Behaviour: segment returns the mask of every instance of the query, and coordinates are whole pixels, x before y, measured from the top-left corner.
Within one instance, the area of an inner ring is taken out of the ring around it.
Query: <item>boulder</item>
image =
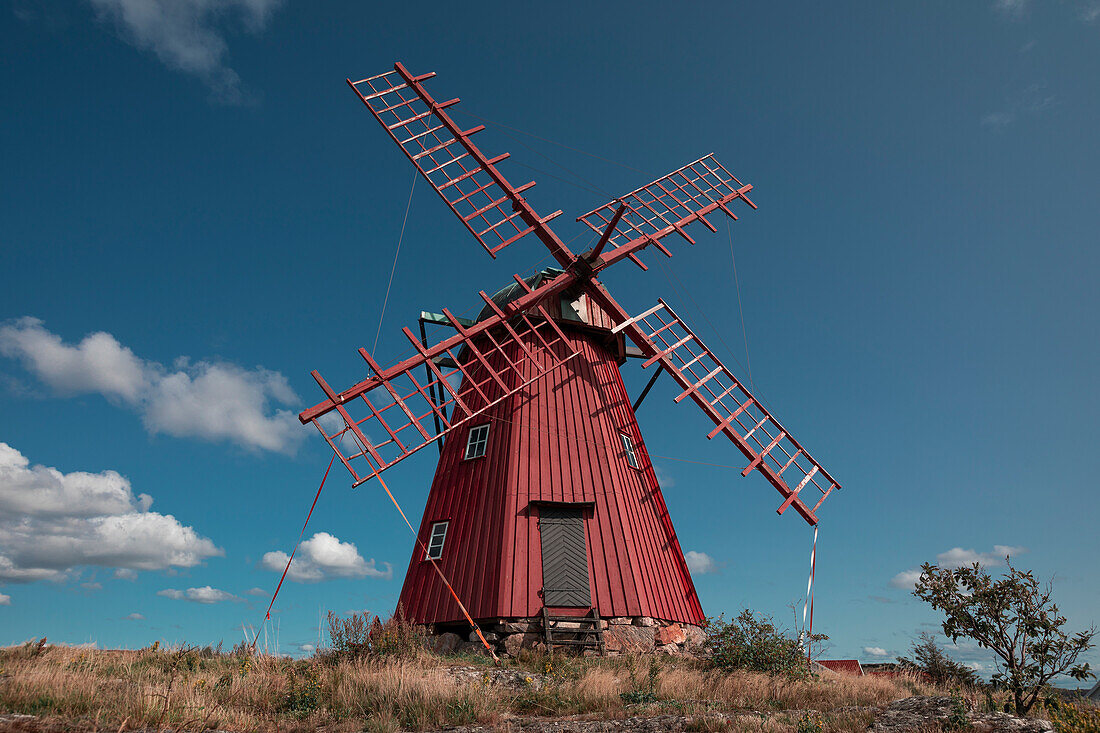
[[[477,654],[488,656],[488,649],[478,640],[476,641],[470,641],[459,644],[455,651],[456,653]]]
[[[681,628],[685,635],[686,639],[686,648],[689,650],[695,650],[700,649],[705,645],[706,639],[706,633],[701,627],[692,625],[683,625]]]
[[[1055,730],[1048,721],[1040,719],[1020,718],[1004,713],[978,713],[971,710],[971,706],[963,698],[941,697],[911,697],[893,702],[876,718],[870,730],[880,733],[903,733],[929,730],[945,724],[956,724],[971,730],[986,733],[1044,733]],[[965,725],[955,721],[952,717],[965,717]]]
[[[684,631],[679,624],[673,624],[665,627],[658,628],[655,635],[655,643],[659,645],[677,645],[682,644],[687,641],[687,637]]]
[[[658,621],[650,617],[636,617],[633,622],[635,626],[646,627],[655,627],[659,626]]]
[[[499,634],[482,629],[482,633],[486,641],[490,642],[490,643],[498,641],[500,638]],[[479,637],[477,631],[471,630],[466,640],[471,643],[475,643],[479,646],[483,646]]]
[[[543,639],[539,634],[529,633],[522,633],[520,634],[513,634],[504,638],[503,643],[504,652],[512,656],[518,655],[519,651],[524,648],[533,648]]]
[[[453,653],[464,640],[458,634],[447,632],[446,633],[435,635],[428,637],[427,643],[429,650],[436,654],[443,655]]]
[[[633,623],[633,619],[630,617],[613,617],[608,620],[610,625],[629,625]]]
[[[502,622],[496,626],[497,631],[503,635],[505,634],[526,633],[530,630],[531,626],[530,622],[520,621],[515,621],[513,622]]]
[[[648,627],[632,626],[612,624],[604,634],[604,640],[607,650],[613,652],[638,653],[646,653],[651,652],[655,649],[653,628]]]

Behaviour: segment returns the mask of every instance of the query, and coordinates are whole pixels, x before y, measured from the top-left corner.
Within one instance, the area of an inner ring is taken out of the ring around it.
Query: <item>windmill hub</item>
[[[636,316],[629,315],[598,280],[600,271],[626,259],[647,270],[639,255],[650,247],[671,256],[661,240],[673,233],[694,245],[685,228],[697,221],[715,232],[707,216],[717,212],[735,219],[734,203],[756,208],[747,196],[750,190],[709,155],[577,218],[600,237],[593,249],[576,256],[547,225],[562,212],[540,217],[521,194],[536,184],[512,185],[496,167],[509,155],[487,157],[471,139],[482,127],[462,131],[444,110],[459,101],[436,102],[422,83],[435,74],[414,76],[398,63],[393,71],[348,84],[441,198],[491,256],[523,238],[538,238],[559,264],[487,295],[477,320],[461,319],[446,309],[421,320],[445,326],[454,333],[431,345],[404,328],[413,355],[385,369],[365,349],[359,349],[371,375],[338,394],[315,370],[312,374],[327,398],[298,417],[316,427],[359,486],[376,476],[383,487],[382,472],[433,442],[442,447],[401,594],[400,609],[408,619],[431,628],[436,648],[445,651],[464,643],[508,653],[537,644],[606,653],[652,651],[678,653],[701,643],[704,615],[620,372],[628,355],[643,358],[642,367],[667,372],[681,389],[676,402],[689,399],[715,424],[707,439],[723,434],[749,462],[741,474],[757,471],[784,497],[778,514],[792,507],[812,526],[818,509],[838,484],[664,301]],[[327,431],[319,419],[335,411],[343,427]],[[812,508],[802,498],[815,490],[821,496]]]

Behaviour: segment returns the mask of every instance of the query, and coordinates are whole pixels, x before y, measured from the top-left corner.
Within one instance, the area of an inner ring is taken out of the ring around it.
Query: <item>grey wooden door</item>
[[[546,607],[590,607],[591,603],[584,522],[581,507],[559,506],[543,506],[539,509],[543,573],[543,602]]]

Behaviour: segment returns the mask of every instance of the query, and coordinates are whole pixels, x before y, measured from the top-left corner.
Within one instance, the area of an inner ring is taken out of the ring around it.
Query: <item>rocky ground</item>
[[[489,733],[503,729],[520,733],[601,733],[615,731],[718,731],[763,730],[767,721],[796,724],[807,719],[811,730],[814,719],[846,719],[852,722],[852,730],[869,730],[875,733],[902,733],[941,730],[968,730],[974,733],[1042,733],[1055,730],[1047,720],[1015,717],[1006,713],[979,713],[972,710],[957,711],[955,699],[948,697],[913,697],[897,701],[885,708],[869,707],[842,708],[823,714],[813,710],[753,711],[732,713],[712,712],[702,716],[667,714],[640,715],[609,720],[516,718],[508,719],[503,726],[474,726],[452,729],[466,733]]]
[[[763,730],[768,721],[797,725],[803,719],[811,725],[815,719],[850,720],[854,730],[869,730],[875,733],[900,733],[941,730],[968,730],[977,733],[1042,733],[1055,730],[1047,720],[1020,718],[1004,713],[983,713],[959,707],[960,701],[949,697],[912,697],[897,701],[886,707],[851,707],[820,713],[810,710],[715,712],[691,716],[640,710],[635,716],[611,719],[509,717],[494,726],[471,726],[447,729],[459,733],[496,733],[500,731],[519,733],[583,733],[681,731]],[[0,714],[0,731],[19,731],[23,733],[50,733],[73,730],[62,723],[27,715]],[[501,685],[528,684],[522,675],[512,680],[513,670],[457,669],[458,678],[493,678],[492,683]]]

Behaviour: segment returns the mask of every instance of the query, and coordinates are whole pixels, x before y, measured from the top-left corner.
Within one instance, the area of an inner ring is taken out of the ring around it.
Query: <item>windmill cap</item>
[[[523,295],[527,292],[517,283],[513,282],[496,292],[490,299],[499,309]],[[547,268],[524,279],[524,283],[531,289],[536,289],[544,282],[564,274],[564,270],[557,268]],[[487,304],[479,314],[476,320],[480,322],[494,315],[494,310]]]

